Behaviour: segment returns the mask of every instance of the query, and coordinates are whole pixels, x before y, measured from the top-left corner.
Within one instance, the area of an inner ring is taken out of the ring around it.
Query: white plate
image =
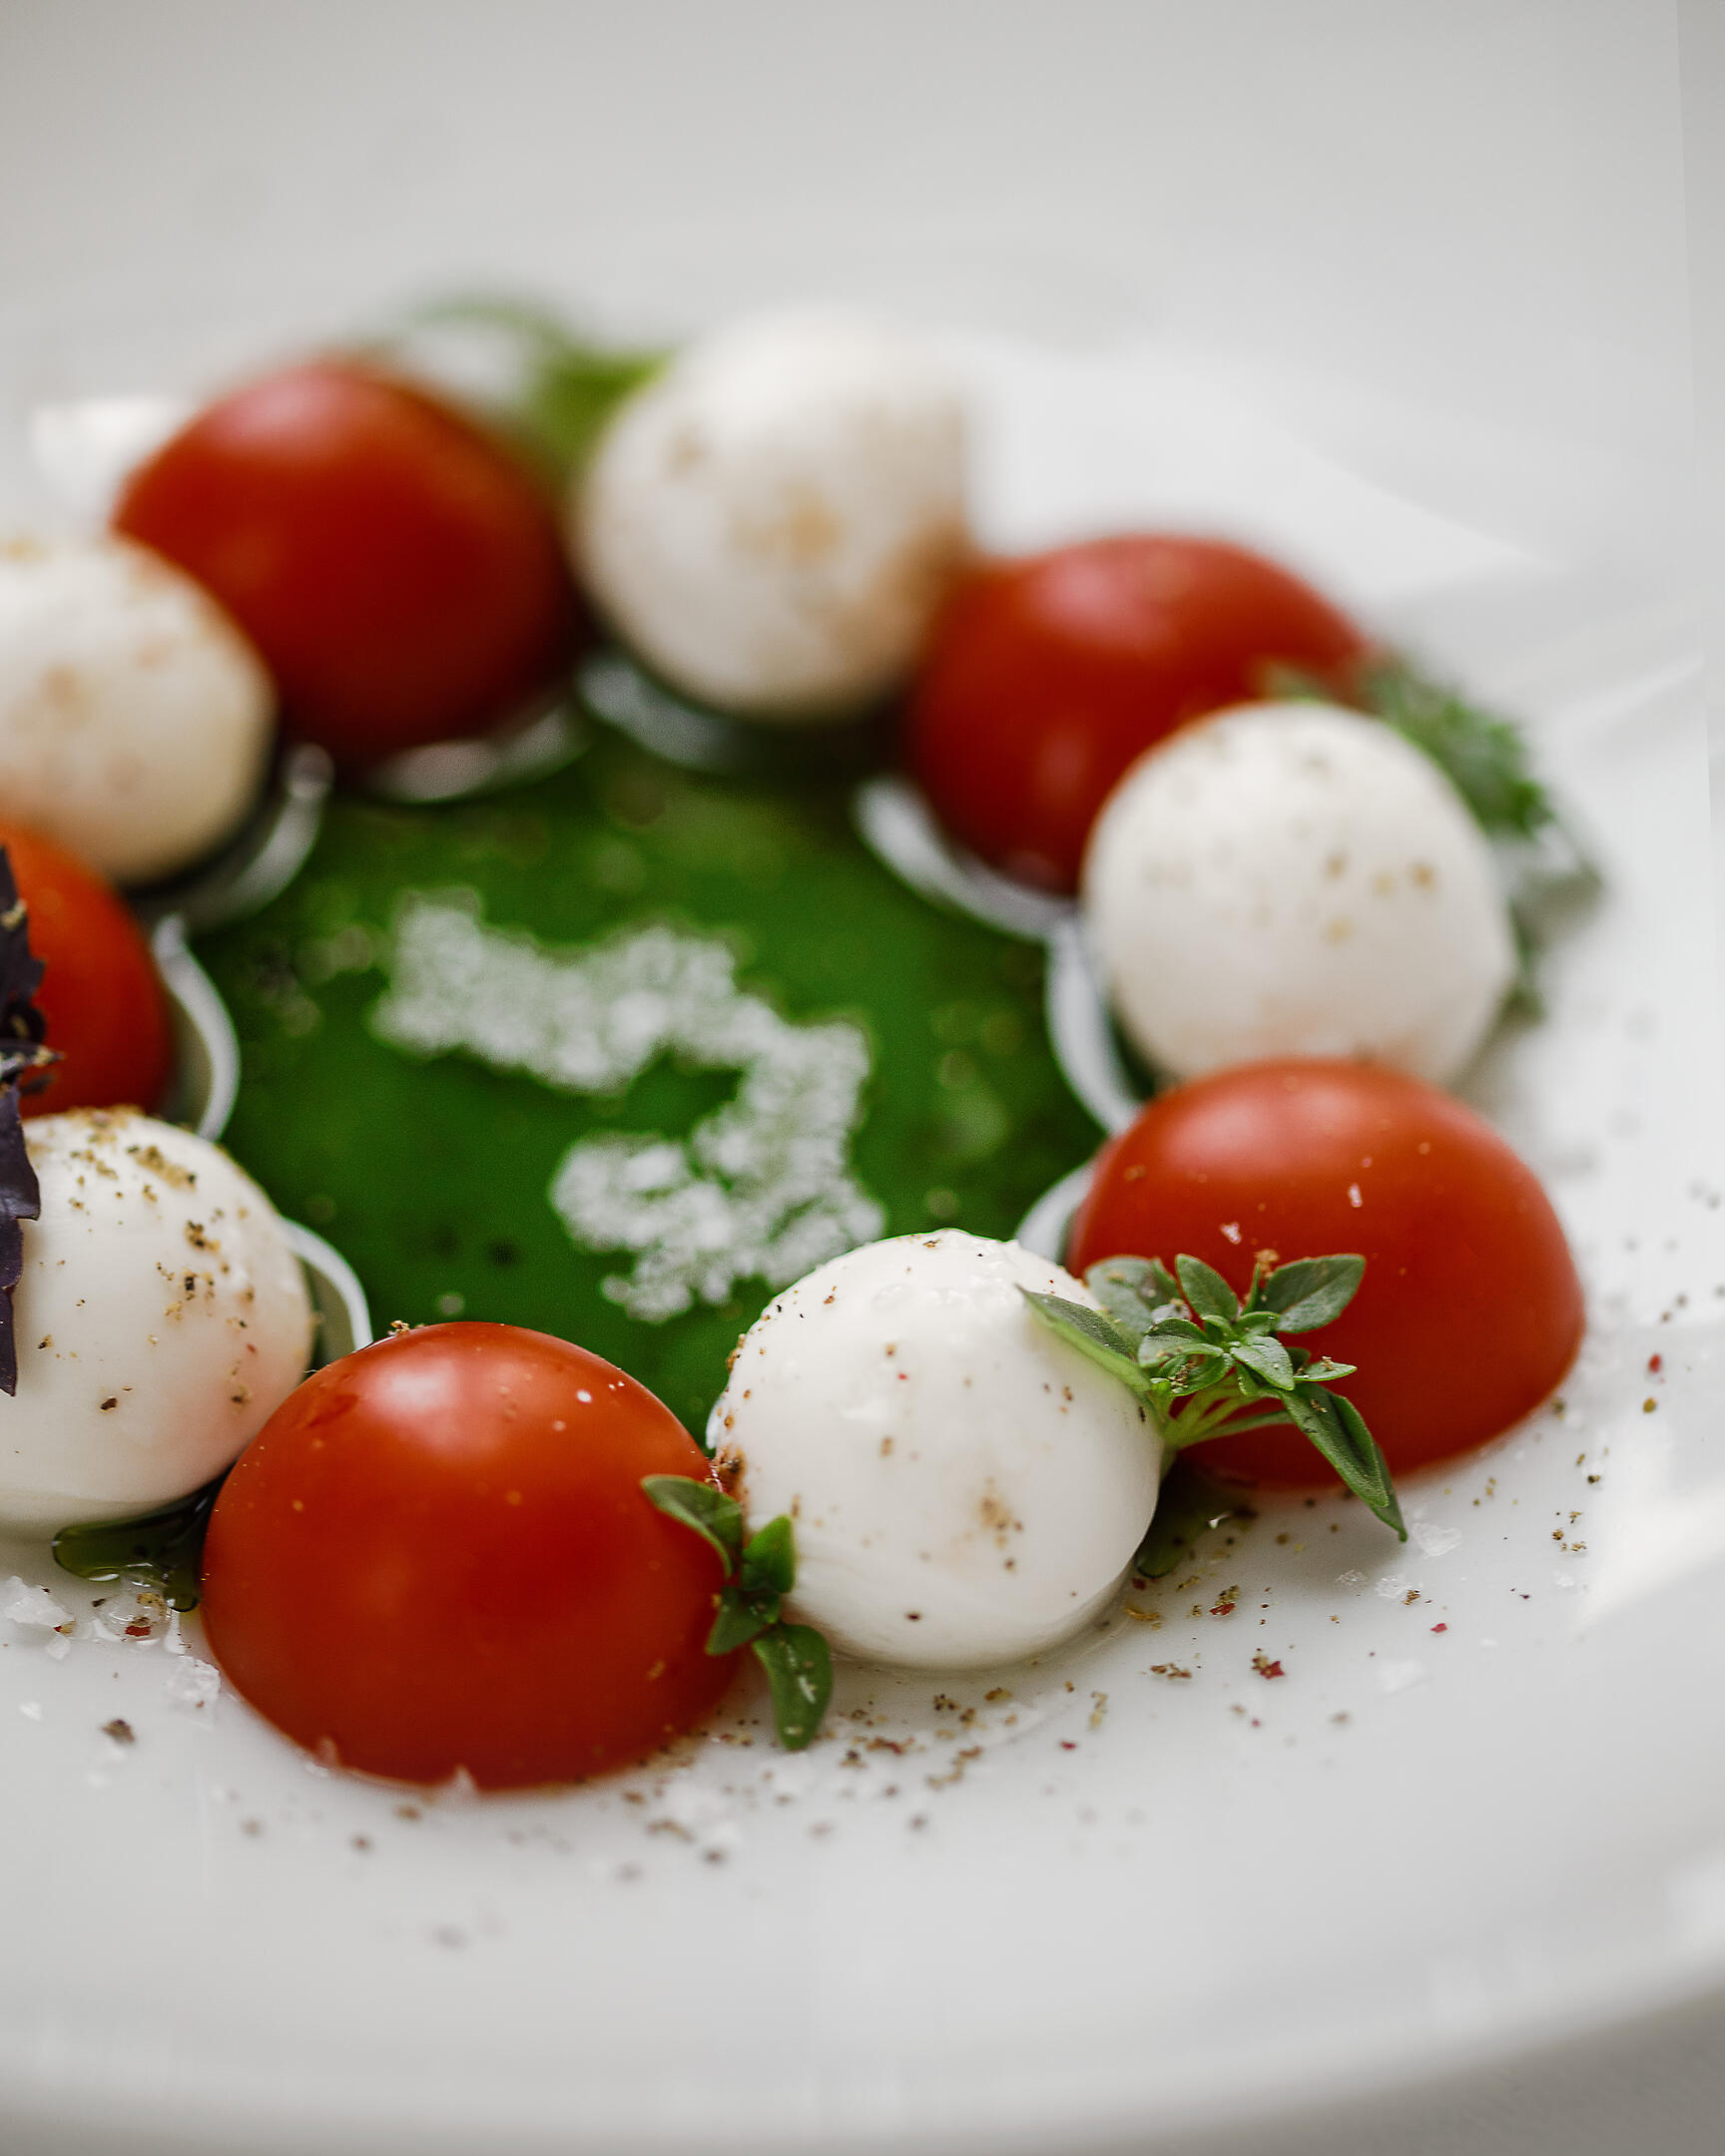
[[[1174,518],[1238,528],[1310,564],[1368,612],[1451,659],[1479,692],[1510,694],[1604,860],[1608,896],[1550,955],[1548,1023],[1499,1038],[1470,1089],[1545,1178],[1586,1270],[1592,1331],[1562,1401],[1490,1452],[1408,1486],[1409,1546],[1334,1501],[1272,1507],[1243,1535],[1091,1637],[1043,1666],[938,1685],[844,1671],[829,1741],[798,1760],[774,1751],[748,1695],[734,1724],[665,1768],[556,1797],[427,1800],[317,1770],[231,1698],[176,1704],[168,1648],[80,1638],[56,1661],[39,1632],[0,1623],[0,1815],[8,1858],[0,1977],[0,2142],[21,2145],[285,2151],[1080,2150],[1262,2120],[1336,2092],[1395,2086],[1640,2012],[1725,1981],[1725,1743],[1716,1664],[1725,1600],[1725,1212],[1713,1129],[1707,800],[1694,670],[1672,618],[1644,602],[1602,610],[1596,579],[1376,487],[1161,351],[1087,358],[970,338],[957,347],[987,411],[980,496],[989,535],[1017,543],[1098,523]],[[179,386],[109,322],[79,352],[76,387]],[[0,1561],[80,1609],[93,1597],[25,1551]]]

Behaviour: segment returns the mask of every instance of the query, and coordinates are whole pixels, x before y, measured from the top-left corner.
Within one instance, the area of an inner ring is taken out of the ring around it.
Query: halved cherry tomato
[[[354,1769],[430,1784],[464,1769],[481,1788],[569,1782],[637,1761],[701,1718],[724,1692],[736,1659],[705,1654],[723,1570],[713,1548],[652,1506],[640,1484],[651,1473],[708,1477],[709,1465],[675,1417],[634,1379],[577,1346],[516,1327],[462,1322],[396,1335],[319,1370],[282,1405],[236,1464],[213,1509],[204,1558],[204,1621],[218,1663],[252,1705],[296,1742]]]
[[[1203,1258],[1244,1294],[1260,1249],[1286,1260],[1354,1251],[1368,1260],[1358,1295],[1334,1324],[1298,1342],[1360,1367],[1336,1385],[1358,1404],[1394,1471],[1407,1472],[1496,1437],[1537,1406],[1564,1377],[1584,1329],[1581,1289],[1562,1231],[1537,1179],[1483,1120],[1449,1095],[1385,1067],[1289,1059],[1233,1068],[1165,1092],[1105,1152],[1092,1190],[1073,1225],[1067,1263],[1076,1272],[1113,1255]],[[1275,1429],[1205,1444],[1195,1456],[1205,1469],[1272,1483],[1306,1485],[1327,1478],[1321,1460],[1302,1437]]]
[[[1187,720],[1267,693],[1277,666],[1295,667],[1340,687],[1368,647],[1359,631],[1300,579],[1242,548],[1206,539],[1123,534],[983,567],[958,590],[939,624],[908,714],[907,757],[912,772],[946,829],[985,860],[1014,876],[1055,890],[1075,890],[1088,833],[1109,792],[1139,755]]]
[[[134,915],[105,881],[62,846],[16,825],[0,820],[0,845],[5,848],[21,898],[29,907],[28,928],[31,950],[46,966],[36,1002],[47,1024],[47,1044],[61,1054],[42,1090],[21,1093],[21,1111],[25,1118],[72,1109],[136,1106],[148,1111],[159,1105],[173,1074],[173,1042],[167,999],[144,935]]]
[[[115,527],[171,559],[209,588],[252,639],[278,680],[287,728],[354,768],[428,741],[475,734],[513,716],[554,678],[572,651],[576,607],[552,509],[531,476],[507,451],[462,416],[420,390],[356,364],[331,358],[291,367],[234,391],[207,407],[130,477],[114,514]]]

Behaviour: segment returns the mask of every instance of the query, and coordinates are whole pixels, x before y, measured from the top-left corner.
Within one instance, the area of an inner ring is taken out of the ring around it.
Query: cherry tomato
[[[216,1658],[244,1697],[294,1741],[356,1770],[428,1784],[464,1769],[481,1788],[509,1788],[576,1780],[641,1759],[710,1710],[732,1676],[734,1657],[705,1654],[723,1570],[702,1538],[657,1511],[640,1488],[648,1473],[709,1477],[709,1465],[672,1413],[633,1379],[579,1346],[499,1324],[459,1323],[399,1334],[322,1368],[287,1399],[236,1464],[213,1509],[204,1558],[204,1619]]]
[[[147,942],[135,917],[105,881],[57,843],[0,820],[0,845],[6,849],[20,896],[29,908],[28,932],[32,953],[46,964],[36,1001],[47,1025],[47,1044],[61,1053],[44,1090],[21,1094],[21,1113],[27,1117],[78,1108],[157,1107],[168,1087],[173,1067],[173,1040],[167,1000]]]
[[[205,584],[249,635],[276,676],[289,732],[323,745],[343,766],[362,766],[414,745],[476,733],[511,717],[555,676],[572,651],[575,606],[554,516],[535,483],[504,449],[455,412],[415,388],[344,360],[318,360],[270,375],[210,404],[129,478],[114,516],[115,527],[168,557]]]
[[[1068,1262],[1076,1272],[1115,1254],[1201,1257],[1244,1293],[1259,1249],[1285,1259],[1356,1251],[1368,1260],[1362,1287],[1337,1322],[1297,1342],[1360,1367],[1337,1384],[1357,1403],[1395,1471],[1409,1471],[1491,1440],[1532,1410],[1558,1384],[1576,1353],[1584,1324],[1580,1286],[1560,1226],[1536,1178],[1480,1118],[1450,1096],[1391,1069],[1348,1062],[1283,1060],[1232,1068],[1162,1094],[1108,1150],[1071,1234]],[[1320,1457],[1294,1433],[1275,1430],[1202,1444],[1193,1457],[1205,1468],[1265,1482],[1305,1485],[1330,1479]]]
[[[1306,585],[1267,561],[1231,544],[1165,535],[1126,535],[1064,547],[1034,558],[986,565],[960,588],[940,622],[909,709],[908,765],[943,824],[965,846],[1010,875],[1057,890],[1075,890],[1087,835],[1109,792],[1141,754],[1188,719],[1266,694],[1276,665],[1294,666],[1339,686],[1368,648],[1358,630]]]

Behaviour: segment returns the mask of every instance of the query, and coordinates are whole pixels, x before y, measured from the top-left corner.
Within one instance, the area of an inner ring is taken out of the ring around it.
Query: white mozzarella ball
[[[1155,1509],[1162,1459],[1155,1427],[1131,1392],[1050,1331],[1023,1300],[1023,1287],[1091,1304],[1087,1290],[1059,1268],[1020,1249],[950,1230],[867,1245],[826,1265],[778,1298],[742,1342],[713,1425],[755,1528],[783,1512],[793,1517],[798,1569],[793,1613],[823,1629],[832,1644],[866,1660],[916,1667],[984,1667],[1039,1654],[1081,1628],[1111,1601]]]
[[[1315,702],[1244,705],[1182,730],[1135,763],[1108,800],[1088,845],[1081,894],[1090,942],[1127,1034],[1151,1062],[1178,1078],[1282,1054],[1369,1058],[1441,1084],[1460,1072],[1482,1043],[1514,975],[1514,947],[1507,909],[1488,844],[1452,786],[1427,757],[1379,720]]]
[[[100,871],[120,882],[147,882],[171,874],[211,850],[243,820],[262,784],[272,741],[275,693],[262,663],[230,619],[191,578],[143,547],[115,536],[90,539],[0,542],[0,799],[8,815],[57,839]]]
[[[572,545],[578,572],[623,639],[671,686],[702,702],[760,720],[795,722],[856,709],[887,693],[911,670],[967,546],[963,496],[963,420],[959,396],[934,359],[911,339],[833,316],[773,316],[745,322],[695,344],[626,404],[601,441],[572,505]]]
[[[0,1529],[51,1533],[70,1523],[124,1517],[190,1493],[229,1464],[304,1374],[313,1323],[303,1275],[267,1198],[222,1151],[190,1132],[129,1110],[67,1112],[25,1125],[28,1152],[41,1188],[41,1218],[23,1225],[23,1268],[13,1307],[19,1370],[15,1396],[0,1395]]]

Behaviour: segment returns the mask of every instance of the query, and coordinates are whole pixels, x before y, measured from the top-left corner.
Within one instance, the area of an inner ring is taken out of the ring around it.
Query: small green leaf
[[[1546,791],[1533,776],[1526,741],[1514,724],[1469,704],[1453,690],[1427,679],[1399,658],[1386,657],[1364,670],[1360,684],[1365,705],[1439,767],[1487,834],[1531,837],[1554,816]]]
[[[779,1622],[753,1640],[751,1648],[766,1671],[771,1691],[779,1740],[787,1751],[805,1749],[817,1735],[833,1690],[832,1656],[823,1635],[812,1626]]]
[[[642,1487],[650,1502],[662,1512],[701,1535],[721,1555],[728,1577],[736,1568],[742,1550],[744,1517],[741,1505],[714,1484],[683,1476],[654,1475],[643,1478]]]
[[[1164,1346],[1180,1348],[1184,1351],[1206,1348],[1213,1345],[1203,1329],[1186,1318],[1160,1318],[1146,1333],[1139,1347],[1139,1360],[1146,1360],[1148,1351],[1159,1351]]]
[[[1337,1471],[1343,1482],[1406,1542],[1407,1531],[1386,1461],[1357,1407],[1345,1396],[1315,1385],[1290,1394],[1285,1402],[1289,1416]]]
[[[1310,1332],[1332,1322],[1352,1300],[1363,1278],[1366,1262],[1359,1254],[1340,1254],[1322,1258],[1295,1260],[1266,1276],[1260,1290],[1261,1305],[1279,1315],[1278,1333]]]
[[[1174,1394],[1181,1396],[1197,1393],[1213,1387],[1228,1377],[1232,1367],[1232,1356],[1222,1348],[1210,1347],[1191,1353],[1170,1380]]]
[[[792,1521],[788,1515],[779,1515],[758,1532],[748,1543],[742,1554],[738,1581],[743,1591],[750,1594],[768,1593],[782,1595],[790,1593],[795,1585],[796,1565]]]
[[[1084,1281],[1111,1322],[1128,1342],[1135,1346],[1151,1323],[1154,1308],[1161,1299],[1150,1263],[1140,1258],[1116,1257],[1088,1268]]]
[[[1328,1383],[1356,1372],[1358,1366],[1339,1361],[1327,1356],[1313,1357],[1304,1354],[1299,1361],[1299,1374],[1310,1378],[1315,1382]]]
[[[706,1652],[711,1655],[726,1654],[750,1642],[781,1617],[782,1597],[771,1591],[745,1592],[734,1582],[721,1592],[716,1618],[706,1643]]]
[[[1288,1350],[1277,1338],[1247,1338],[1236,1341],[1233,1349],[1233,1359],[1280,1392],[1290,1390],[1296,1382],[1296,1372]]]
[[[1214,1318],[1231,1324],[1239,1318],[1241,1307],[1239,1299],[1221,1276],[1202,1260],[1182,1254],[1176,1260],[1179,1287],[1185,1299],[1201,1318]]]
[[[1179,1284],[1160,1259],[1151,1259],[1150,1264],[1150,1273],[1152,1284],[1158,1296],[1163,1302],[1181,1304],[1186,1300]]]
[[[1141,1381],[1134,1349],[1112,1323],[1098,1312],[1055,1296],[1022,1289],[1020,1293],[1048,1327],[1098,1364],[1137,1389]]]
[[[189,1496],[129,1520],[67,1526],[55,1536],[51,1554],[61,1568],[88,1581],[105,1582],[126,1576],[157,1582],[171,1607],[186,1613],[196,1608],[200,1598],[200,1564],[208,1520],[224,1478],[220,1477]]]

